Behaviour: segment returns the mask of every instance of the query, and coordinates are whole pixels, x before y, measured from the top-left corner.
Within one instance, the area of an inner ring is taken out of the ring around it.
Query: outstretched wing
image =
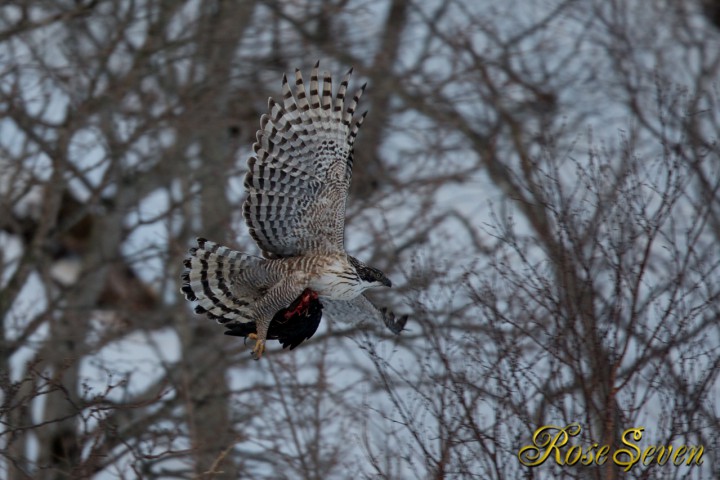
[[[256,143],[252,146],[255,154],[248,161],[248,171],[244,183],[248,196],[243,207],[243,214],[252,236],[266,257],[273,258],[295,256],[307,253],[323,253],[344,252],[344,233],[345,207],[352,171],[352,153],[354,140],[366,114],[353,118],[358,101],[364,90],[365,84],[346,106],[345,97],[352,68],[344,77],[334,98],[332,92],[332,82],[328,73],[323,76],[321,92],[319,88],[318,69],[317,63],[311,74],[309,98],[300,71],[296,70],[294,95],[284,75],[282,87],[283,100],[282,105],[269,98],[269,114],[262,115]]]
[[[337,300],[323,299],[323,310],[332,320],[360,322],[382,322],[389,330],[395,334],[399,334],[403,331],[409,316],[405,315],[399,317],[385,308],[379,309],[362,294],[361,294],[349,301]]]

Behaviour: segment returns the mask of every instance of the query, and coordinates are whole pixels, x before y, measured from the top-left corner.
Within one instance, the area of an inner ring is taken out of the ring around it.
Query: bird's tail
[[[205,314],[221,323],[236,322],[243,323],[252,321],[252,311],[250,307],[260,294],[244,287],[240,279],[242,273],[249,268],[261,267],[263,259],[235,251],[202,238],[197,238],[198,246],[190,249],[188,257],[184,261],[185,270],[182,275],[183,284],[181,290],[188,300],[197,302],[195,313]]]

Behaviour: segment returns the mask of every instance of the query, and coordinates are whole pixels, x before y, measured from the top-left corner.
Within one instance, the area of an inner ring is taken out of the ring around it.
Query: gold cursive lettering
[[[578,435],[582,431],[578,422],[562,427],[552,425],[544,426],[536,430],[533,436],[533,444],[522,447],[518,453],[518,459],[523,465],[531,467],[543,464],[553,452],[555,455],[555,461],[560,465],[564,465],[561,452],[559,447],[566,445],[570,437]],[[556,431],[554,435],[550,433]]]
[[[640,458],[641,449],[638,446],[627,439],[628,434],[632,433],[633,437],[633,440],[638,441],[642,438],[642,431],[645,429],[641,427],[639,428],[632,428],[625,431],[621,438],[622,443],[633,449],[637,454],[633,454],[629,449],[623,449],[623,448],[616,450],[613,456],[613,461],[618,465],[625,468],[626,472],[630,470]],[[627,460],[621,457],[627,455]]]
[[[697,457],[695,460],[695,465],[702,465],[703,461],[702,456],[704,452],[704,448],[701,444],[700,446],[689,446],[689,456],[687,460],[686,465],[690,465],[697,452]]]
[[[598,465],[603,465],[607,460],[610,449],[609,445],[603,445],[598,451],[598,452],[595,463]]]
[[[682,445],[677,448],[677,449],[673,457],[673,465],[678,466],[682,464],[684,460],[684,456],[687,450],[687,446]]]
[[[642,464],[646,466],[652,463],[653,457],[653,455],[656,449],[654,446],[648,446],[644,451],[642,457]]]
[[[578,464],[588,466],[593,464],[602,465],[606,463],[610,454],[610,446],[593,443],[589,446],[573,445],[568,444],[571,438],[579,435],[582,427],[577,423],[573,423],[564,427],[549,425],[538,428],[534,433],[532,439],[532,445],[527,445],[521,448],[518,453],[518,459],[524,466],[533,467],[541,465],[552,457],[559,466],[573,466]],[[642,449],[636,443],[643,438],[644,427],[638,427],[625,430],[620,439],[624,447],[616,449],[611,460],[627,472],[639,463],[644,466],[648,466],[653,463],[664,465],[670,462],[675,466],[696,464],[702,466],[704,449],[703,445],[695,446],[681,445],[675,447],[671,445],[663,446],[650,445]]]
[[[656,459],[656,463],[661,466],[665,464],[670,458],[672,451],[672,446],[664,447],[666,446],[660,446],[657,450],[658,454]],[[666,452],[668,455],[664,456]]]

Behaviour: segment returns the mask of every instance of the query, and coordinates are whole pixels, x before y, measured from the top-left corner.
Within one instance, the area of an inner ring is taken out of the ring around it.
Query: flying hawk
[[[367,320],[382,321],[395,334],[403,330],[408,316],[397,317],[392,313],[375,307],[362,293],[370,287],[391,286],[390,280],[380,271],[347,254],[344,248],[345,209],[352,172],[354,140],[368,111],[356,118],[354,114],[365,85],[346,103],[346,93],[352,69],[346,74],[334,96],[330,74],[324,74],[319,88],[318,63],[311,73],[309,92],[305,87],[301,72],[296,69],[294,94],[285,75],[282,82],[282,103],[269,99],[269,113],[262,116],[244,184],[248,194],[243,206],[243,214],[251,235],[262,251],[262,258],[235,251],[200,237],[185,259],[182,290],[188,300],[197,301],[196,312],[205,314],[228,327],[227,334],[254,339],[253,358],[260,359],[267,339],[278,339],[283,346],[293,348],[316,332],[324,309],[332,317],[346,317],[357,322]]]

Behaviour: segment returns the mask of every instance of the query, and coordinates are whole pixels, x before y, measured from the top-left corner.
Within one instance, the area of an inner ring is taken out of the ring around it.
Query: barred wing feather
[[[346,199],[352,173],[352,155],[354,141],[365,115],[353,118],[358,101],[364,90],[364,85],[346,105],[345,96],[352,69],[345,75],[334,97],[332,91],[332,81],[328,73],[323,76],[321,89],[319,88],[318,65],[312,71],[308,93],[299,69],[295,74],[295,93],[284,75],[282,88],[283,100],[282,105],[269,98],[269,113],[261,116],[261,128],[257,133],[257,142],[253,145],[254,155],[248,160],[248,170],[244,185],[248,194],[242,210],[252,236],[267,258],[278,258],[301,255],[307,253],[327,253],[344,252],[344,228]]]

